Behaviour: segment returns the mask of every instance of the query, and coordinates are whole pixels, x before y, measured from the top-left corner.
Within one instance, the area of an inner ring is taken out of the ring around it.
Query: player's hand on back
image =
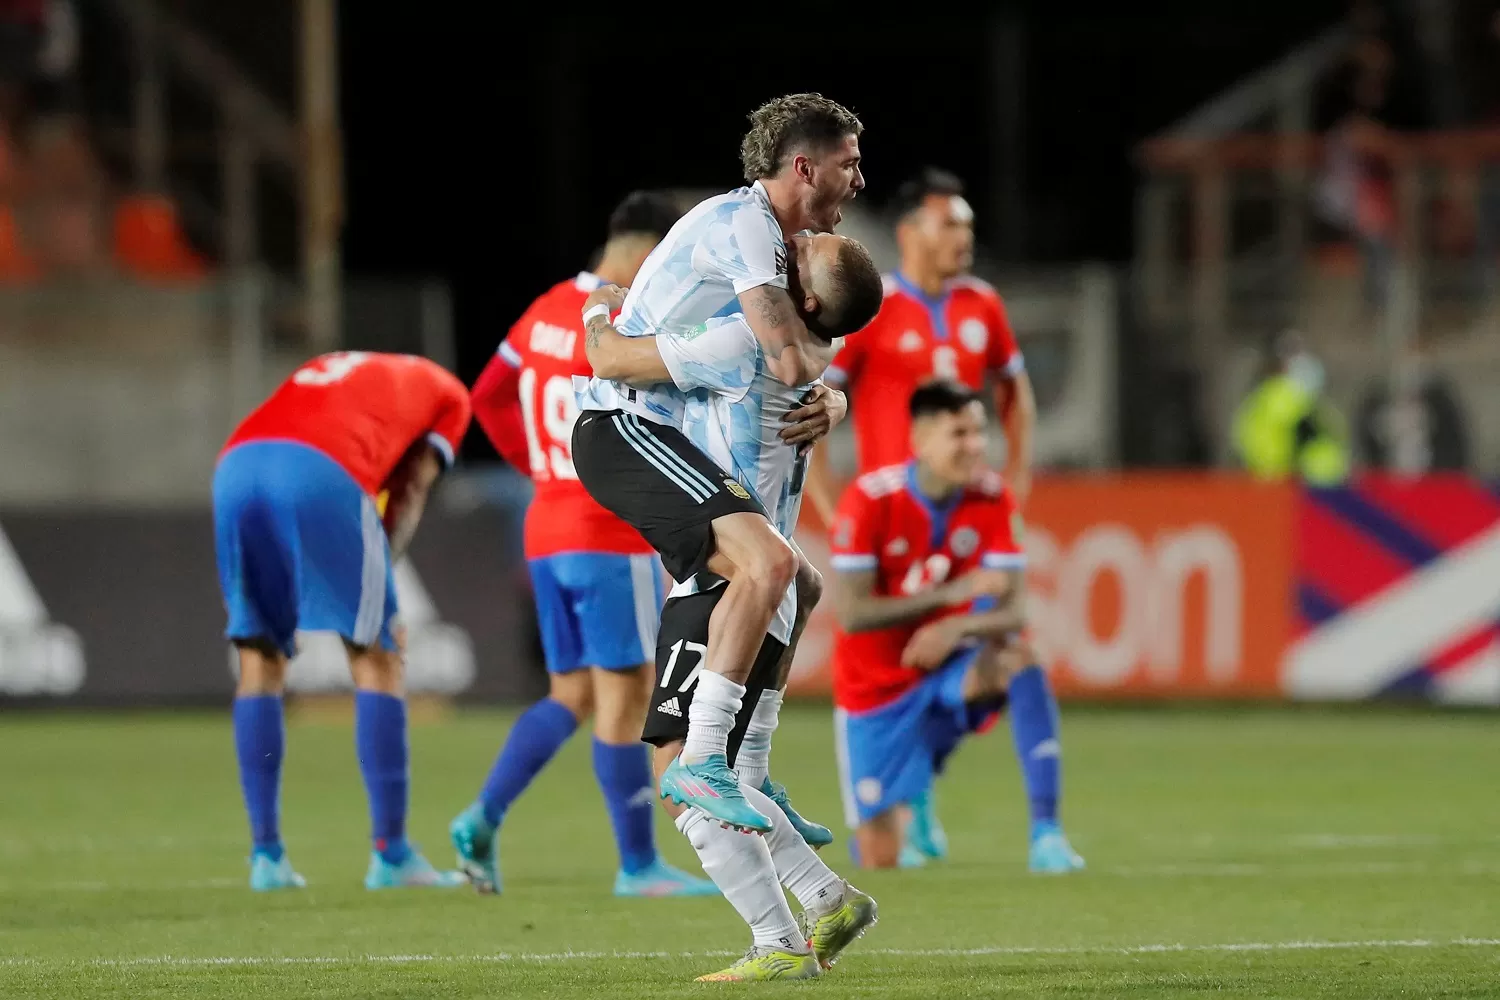
[[[927,624],[917,629],[903,650],[901,665],[925,671],[933,670],[942,664],[953,652],[964,637],[956,618],[948,618]]]
[[[611,315],[617,313],[621,307],[629,289],[613,284],[603,284],[590,293],[585,302],[584,308],[585,312],[597,305],[602,304],[606,305]]]
[[[806,448],[830,432],[847,414],[847,400],[842,392],[820,384],[812,387],[802,398],[802,405],[784,415],[782,421],[788,425],[780,433],[781,439],[788,444]]]

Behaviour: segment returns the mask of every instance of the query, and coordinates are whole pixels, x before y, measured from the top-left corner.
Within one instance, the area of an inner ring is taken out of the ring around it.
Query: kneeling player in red
[[[1009,700],[1014,738],[1031,807],[1031,868],[1063,873],[1083,866],[1056,823],[1060,773],[1056,707],[1044,674],[1022,637],[1022,555],[1013,530],[1015,508],[999,476],[983,471],[986,443],[984,409],[973,391],[949,381],[922,385],[910,399],[914,461],[867,473],[845,491],[834,523],[832,545],[841,632],[833,656],[836,742],[847,821],[855,828],[857,857],[866,867],[893,867],[902,861],[903,830],[911,803],[920,799],[964,736],[986,727]]]
[[[468,396],[461,382],[433,362],[410,356],[352,352],[327,355],[305,364],[235,430],[219,460],[212,487],[219,578],[229,619],[226,635],[238,649],[239,677],[233,719],[242,788],[252,830],[251,887],[260,891],[305,885],[286,857],[279,830],[279,784],[284,745],[282,697],[297,630],[337,632],[344,640],[356,689],[356,746],[369,800],[374,846],[366,878],[366,888],[461,885],[461,873],[436,871],[406,840],[408,757],[402,655],[393,632],[396,598],[392,568],[412,539],[432,484],[451,462],[470,419]],[[383,492],[387,497],[383,518],[375,498]]]

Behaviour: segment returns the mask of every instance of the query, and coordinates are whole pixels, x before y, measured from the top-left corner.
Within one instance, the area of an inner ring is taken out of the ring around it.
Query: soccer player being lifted
[[[769,522],[760,504],[685,437],[681,430],[686,396],[671,383],[643,387],[597,377],[576,382],[582,412],[573,430],[573,464],[585,488],[601,505],[640,531],[659,553],[672,578],[682,583],[707,570],[729,581],[712,615],[706,659],[690,711],[685,749],[659,781],[662,794],[743,830],[768,832],[773,820],[748,804],[726,759],[727,738],[746,695],[745,685],[767,629],[805,561]],[[767,373],[787,387],[808,385],[825,370],[827,340],[811,333],[788,287],[788,241],[802,231],[830,232],[841,218],[840,207],[863,188],[858,140],[862,126],[849,111],[817,94],[798,94],[772,100],[754,112],[740,152],[749,186],[704,201],[689,211],[645,261],[614,325],[624,337],[689,334],[713,319],[738,311],[753,334]],[[816,384],[792,420],[820,435],[843,416],[843,395]],[[851,313],[873,316],[879,300]],[[607,317],[608,304],[593,307]]]
[[[647,256],[680,215],[667,197],[638,191],[620,204],[610,218],[608,239],[596,268],[557,284],[532,304],[511,329],[472,390],[474,415],[502,456],[532,479],[536,490],[526,515],[524,543],[550,684],[549,695],[517,718],[475,801],[449,825],[460,864],[480,893],[498,893],[501,888],[498,853],[499,827],[508,808],[591,713],[594,717],[593,766],[610,817],[621,862],[613,890],[622,897],[716,894],[713,884],[668,866],[658,855],[654,837],[654,782],[648,750],[639,740],[653,685],[657,625],[662,598],[658,560],[650,545],[632,528],[599,506],[579,483],[571,457],[571,432],[577,413],[571,377],[592,374],[585,353],[581,313],[586,298],[601,285],[628,285]]]
[[[863,475],[910,458],[910,419],[904,403],[919,385],[934,378],[952,379],[976,392],[993,382],[995,410],[1001,417],[1006,437],[1005,483],[1018,507],[1023,509],[1030,491],[1035,406],[1030,383],[1001,299],[991,286],[969,275],[974,249],[973,215],[958,177],[930,168],[900,187],[893,203],[900,268],[886,278],[883,307],[870,327],[848,340],[826,376],[830,383],[844,387],[855,400],[854,425],[859,474]],[[902,863],[914,866],[947,855],[947,844],[931,788],[909,803],[911,816]],[[1034,715],[1051,710],[1052,699],[1046,675],[1023,673],[1010,702],[1011,725],[1027,726]],[[838,495],[823,445],[814,455],[809,472],[809,495],[825,524],[831,524]],[[1032,865],[1043,871],[1066,870],[1062,855],[1045,845],[1032,852]],[[1045,831],[1045,810],[1032,809],[1035,829]]]
[[[822,589],[819,574],[804,562],[794,592],[784,595],[745,683],[745,696],[726,738],[726,757],[747,802],[772,822],[764,837],[744,836],[699,810],[668,800],[668,812],[693,845],[705,869],[752,929],[752,948],[739,962],[705,980],[752,980],[808,978],[831,966],[841,952],[876,920],[875,901],[839,878],[812,850],[832,840],[829,831],[800,819],[768,776],[771,735],[797,642]],[[751,498],[770,527],[790,540],[800,511],[807,455],[800,442],[785,439],[786,415],[799,411],[813,384],[787,385],[769,372],[766,356],[742,313],[729,313],[686,333],[630,338],[618,335],[601,313],[589,321],[588,354],[600,376],[639,386],[669,383],[687,395],[681,432],[717,471],[717,479]],[[656,747],[657,773],[667,773],[684,748],[709,641],[710,621],[727,593],[723,580],[705,572],[677,584],[664,609],[657,651],[658,680],[642,738]],[[879,305],[879,276],[867,253],[854,241],[830,234],[790,238],[792,265],[788,286],[808,327],[822,339],[821,363],[832,359],[839,335],[864,324]],[[804,908],[800,926],[787,905],[783,885]],[[604,288],[591,301],[613,306]]]
[[[1061,756],[1056,707],[1024,636],[1023,571],[1016,506],[1001,477],[985,470],[985,411],[974,390],[952,381],[935,381],[916,389],[908,404],[914,459],[864,474],[844,492],[831,528],[832,565],[837,574],[836,600],[841,629],[833,655],[836,747],[847,820],[855,829],[858,858],[867,868],[898,865],[912,802],[919,801],[963,737],[987,726],[1009,699],[1015,746],[1032,812],[1030,863],[1032,870],[1059,873],[1083,867],[1057,822]]]
[[[439,872],[407,842],[408,750],[402,655],[393,631],[397,607],[392,565],[406,552],[433,484],[452,460],[470,420],[469,394],[458,380],[432,361],[410,356],[351,352],[320,356],[299,369],[234,431],[219,459],[212,486],[219,579],[228,616],[227,637],[237,649],[240,669],[232,720],[242,788],[252,834],[250,886],[260,891],[304,886],[287,857],[279,829],[280,774],[285,742],[282,701],[289,659],[295,654],[297,630],[337,632],[344,640],[354,684],[356,749],[368,796],[374,846],[365,881],[366,888],[462,885],[460,872]],[[387,497],[383,517],[376,500]]]

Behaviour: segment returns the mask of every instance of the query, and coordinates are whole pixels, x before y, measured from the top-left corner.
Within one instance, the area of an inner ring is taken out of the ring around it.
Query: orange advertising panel
[[[1240,477],[1206,474],[1142,474],[1100,477],[1052,477],[1039,480],[1025,512],[1030,635],[1060,694],[1094,697],[1279,697],[1279,662],[1291,630],[1295,488],[1257,483]],[[831,591],[810,622],[797,656],[791,685],[794,693],[826,693],[829,689],[826,665],[836,626]],[[822,532],[803,527],[797,539],[835,588]]]

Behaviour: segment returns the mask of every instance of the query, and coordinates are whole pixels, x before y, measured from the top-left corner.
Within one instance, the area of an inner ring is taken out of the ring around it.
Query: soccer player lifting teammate
[[[572,436],[575,467],[589,494],[640,532],[662,555],[667,570],[681,583],[706,570],[729,581],[712,615],[706,660],[691,708],[685,747],[659,782],[662,794],[741,829],[767,832],[772,820],[748,804],[727,761],[727,740],[746,693],[745,685],[767,629],[798,573],[799,556],[743,486],[731,480],[681,433],[685,396],[673,385],[638,387],[597,377],[578,384],[581,413]],[[739,310],[758,343],[767,372],[786,386],[804,386],[823,373],[827,338],[811,334],[788,287],[788,239],[803,230],[829,232],[841,218],[840,206],[863,188],[858,140],[862,126],[848,110],[818,95],[802,94],[775,99],[755,111],[741,151],[749,186],[705,201],[688,212],[644,263],[615,326],[626,337],[689,333],[715,317]],[[793,419],[824,432],[844,411],[843,396],[818,384]],[[850,309],[846,317],[873,314],[877,303]],[[604,317],[608,305],[593,307]]]
[[[984,409],[973,390],[948,380],[919,387],[908,402],[914,460],[865,474],[846,490],[834,518],[831,540],[841,632],[833,653],[836,744],[846,815],[855,832],[859,860],[868,867],[892,867],[901,862],[902,835],[911,804],[929,790],[935,775],[965,735],[985,727],[1009,699],[1016,747],[1032,812],[1031,869],[1059,873],[1083,867],[1056,823],[1060,770],[1056,708],[1023,634],[1022,569],[1017,508],[999,475],[983,472],[986,445]]]
[[[795,647],[822,590],[819,574],[804,562],[795,586],[777,610],[746,683],[746,695],[728,736],[726,757],[749,804],[772,821],[764,838],[743,836],[695,809],[669,802],[667,808],[717,884],[752,929],[753,947],[739,962],[705,979],[727,980],[804,978],[817,975],[876,920],[875,900],[846,883],[812,852],[832,840],[830,831],[800,818],[768,775],[771,738]],[[782,537],[790,538],[800,510],[807,451],[784,437],[785,415],[799,411],[812,384],[787,385],[768,372],[765,355],[740,312],[712,318],[689,333],[629,338],[618,335],[602,314],[591,317],[587,351],[598,375],[642,387],[669,382],[686,395],[682,434],[718,467],[726,485],[736,484],[759,504],[766,518]],[[697,683],[702,674],[711,617],[726,592],[723,580],[704,573],[676,585],[663,611],[657,658],[659,678],[642,738],[657,747],[657,771],[663,773],[683,749]],[[793,236],[788,286],[808,327],[822,337],[820,360],[825,364],[837,350],[836,334],[862,324],[879,302],[879,276],[864,249],[841,236]],[[786,903],[783,885],[804,908],[800,926]],[[613,306],[609,289],[600,289],[589,301]]]
[[[407,842],[408,754],[402,654],[393,630],[397,607],[392,567],[407,550],[435,479],[451,463],[470,419],[469,394],[456,378],[431,361],[411,356],[352,352],[324,355],[304,365],[234,431],[220,457],[212,486],[219,579],[228,616],[227,636],[238,650],[239,676],[232,717],[242,788],[252,832],[250,886],[258,891],[304,886],[287,857],[279,830],[280,775],[285,742],[282,698],[289,659],[296,653],[296,631],[334,631],[344,639],[354,683],[356,748],[368,795],[374,846],[364,884],[371,889],[408,886],[457,886],[465,880],[459,872],[439,872]],[[375,498],[387,497],[383,517]]]
[[[510,330],[471,393],[475,417],[503,457],[534,480],[535,494],[526,513],[524,542],[549,678],[549,695],[517,718],[476,800],[449,825],[460,864],[480,893],[498,893],[501,888],[497,844],[503,814],[590,714],[594,715],[593,765],[610,817],[621,862],[613,890],[624,897],[715,894],[713,883],[681,872],[659,859],[654,839],[653,780],[648,752],[639,739],[655,677],[651,668],[662,596],[657,556],[635,530],[599,506],[580,485],[571,457],[571,432],[577,413],[571,377],[590,374],[580,316],[585,299],[602,285],[629,285],[647,256],[680,216],[667,197],[639,191],[626,198],[610,217],[608,239],[596,269],[559,283],[534,302]]]

